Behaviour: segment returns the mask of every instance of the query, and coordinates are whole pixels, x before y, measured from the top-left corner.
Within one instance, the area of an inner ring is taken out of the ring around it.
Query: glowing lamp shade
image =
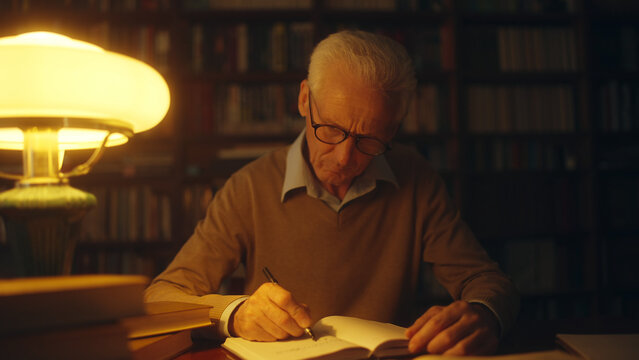
[[[15,36],[0,38],[0,149],[23,149],[22,129],[29,126],[58,128],[58,144],[61,150],[94,148],[99,147],[107,132],[113,132],[105,146],[124,144],[132,134],[147,130],[158,124],[167,113],[170,102],[169,88],[162,76],[150,66],[133,58],[104,50],[97,46],[61,35],[47,32],[33,32]]]
[[[133,134],[147,130],[158,124],[167,113],[170,102],[168,85],[160,74],[147,64],[132,58],[104,50],[97,46],[61,35],[47,32],[34,32],[0,39],[0,149],[23,150],[23,175],[0,173],[0,177],[18,180],[14,188],[0,193],[0,211],[6,223],[7,237],[24,275],[70,274],[78,225],[81,219],[96,203],[95,195],[70,187],[68,177],[86,174],[102,153],[105,147],[126,143]],[[66,173],[59,171],[64,150],[96,149],[88,160]]]

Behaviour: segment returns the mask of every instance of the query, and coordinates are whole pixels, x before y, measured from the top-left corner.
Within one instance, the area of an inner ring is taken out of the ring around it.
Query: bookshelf
[[[639,211],[638,195],[639,171],[638,111],[636,100],[639,95],[639,24],[633,16],[639,9],[635,2],[606,1],[592,0],[593,11],[588,26],[592,42],[590,50],[590,85],[592,121],[594,133],[592,144],[596,150],[592,165],[596,169],[595,194],[599,212],[599,221],[596,230],[599,242],[598,250],[602,255],[599,285],[603,295],[600,307],[603,311],[616,315],[621,314],[635,319],[639,316],[636,305],[639,301],[639,282],[628,274],[632,269],[633,259],[639,252],[639,222],[634,215]]]
[[[512,278],[522,293],[522,318],[565,318],[588,316],[595,308],[596,281],[587,269],[594,259],[589,258],[588,249],[594,245],[588,218],[593,210],[588,203],[591,191],[587,183],[590,154],[586,146],[590,137],[581,109],[580,82],[585,72],[582,62],[579,21],[584,15],[574,2],[498,2],[492,5],[475,1],[460,2],[460,41],[462,62],[458,71],[461,81],[461,131],[464,156],[462,162],[464,196],[462,211],[481,242]]]
[[[305,63],[314,44],[335,30],[352,26],[383,33],[403,43],[415,61],[419,83],[415,101],[397,139],[415,146],[437,167],[462,214],[485,247],[519,286],[523,294],[522,318],[553,319],[607,315],[637,316],[639,287],[632,264],[639,254],[639,165],[639,76],[637,6],[631,1],[563,0],[549,1],[407,0],[351,1],[313,0],[227,1],[175,0],[13,0],[0,3],[0,36],[38,29],[57,31],[148,61],[166,76],[174,96],[169,114],[159,127],[135,137],[126,146],[110,149],[89,175],[73,180],[73,184],[98,195],[99,204],[85,220],[75,268],[77,272],[130,272],[154,275],[163,269],[203,216],[208,201],[231,173],[265,151],[292,141],[304,125],[296,111],[297,87],[305,75]],[[1,153],[3,171],[20,169],[20,156]],[[441,289],[423,292],[435,302],[446,301]],[[85,154],[70,155],[65,166],[81,161]],[[0,256],[9,257],[6,245]]]

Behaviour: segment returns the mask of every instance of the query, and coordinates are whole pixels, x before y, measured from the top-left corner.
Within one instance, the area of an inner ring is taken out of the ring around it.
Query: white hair
[[[365,85],[382,91],[389,95],[399,95],[400,103],[400,121],[406,113],[417,83],[413,64],[404,47],[397,42],[385,36],[358,30],[345,30],[332,34],[317,44],[311,55],[308,73],[308,81],[311,92],[319,94],[324,86],[331,86],[325,83],[324,76],[328,69],[337,67],[353,75]]]

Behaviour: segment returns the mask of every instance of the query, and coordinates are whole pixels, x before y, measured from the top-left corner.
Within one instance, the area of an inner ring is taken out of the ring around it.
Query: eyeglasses
[[[355,139],[355,145],[358,150],[363,153],[370,156],[378,156],[391,149],[391,145],[373,137],[354,134],[337,126],[326,124],[318,124],[314,122],[312,112],[312,96],[309,88],[309,109],[311,126],[313,127],[315,136],[319,141],[327,144],[336,145],[343,142],[350,136]]]

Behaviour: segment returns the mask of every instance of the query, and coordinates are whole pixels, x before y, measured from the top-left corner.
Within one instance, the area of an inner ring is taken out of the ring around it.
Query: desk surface
[[[199,342],[195,343],[191,349],[187,352],[177,357],[176,360],[234,360],[239,359],[226,350],[220,347],[219,343],[210,342],[206,341],[207,342]]]
[[[639,321],[631,319],[607,318],[597,319],[578,319],[547,321],[518,321],[513,330],[502,340],[497,354],[510,354],[557,349],[555,335],[559,333],[599,334],[608,333],[639,333]],[[188,352],[179,356],[176,360],[234,360],[239,359],[221,347],[219,342],[209,341],[197,341]]]

